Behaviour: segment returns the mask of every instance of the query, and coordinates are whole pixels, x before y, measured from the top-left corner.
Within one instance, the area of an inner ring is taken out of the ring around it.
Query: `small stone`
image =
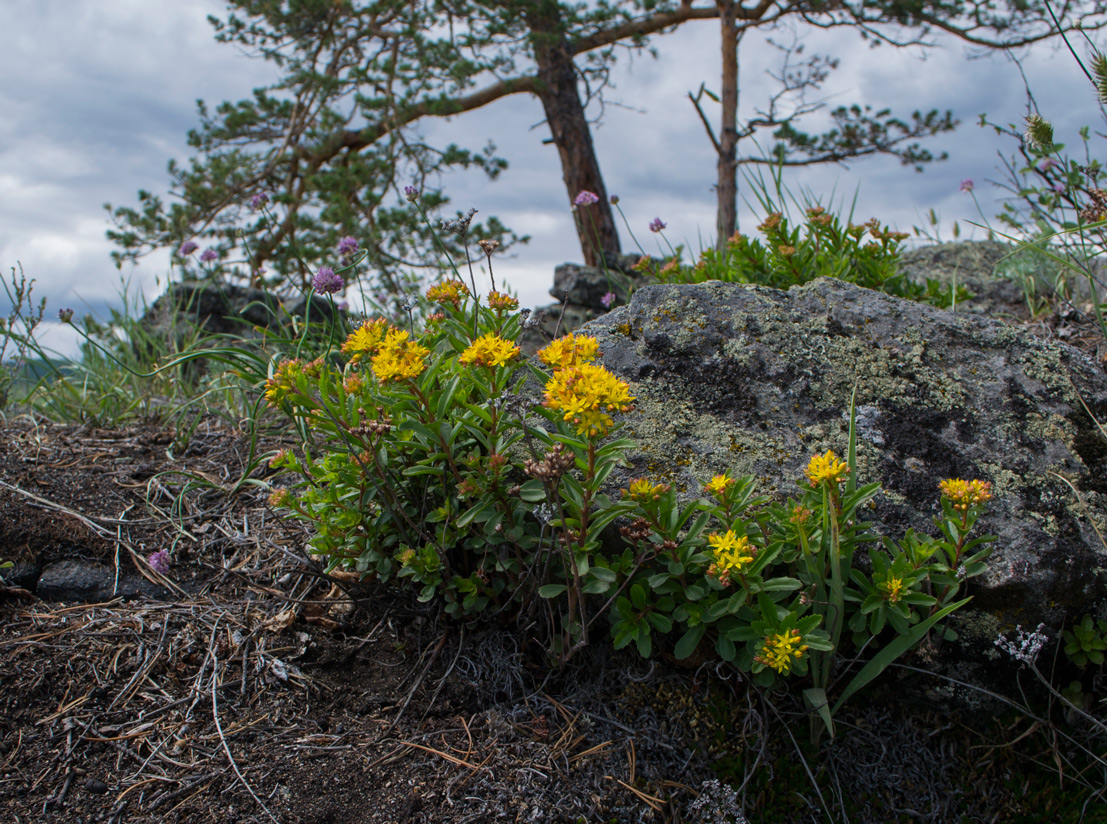
[[[85,789],[92,793],[99,794],[103,794],[108,792],[109,788],[107,784],[101,780],[94,778],[88,778],[85,783]]]

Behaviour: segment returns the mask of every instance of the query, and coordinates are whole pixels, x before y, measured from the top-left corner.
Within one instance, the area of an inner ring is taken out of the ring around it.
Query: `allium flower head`
[[[342,352],[351,356],[351,363],[358,363],[364,356],[375,354],[383,342],[390,327],[387,321],[383,319],[374,319],[363,323],[358,329],[351,333],[341,347]]]
[[[554,369],[562,369],[592,362],[598,354],[598,343],[594,337],[570,334],[552,342],[537,353],[542,362]]]
[[[575,198],[573,202],[575,206],[583,206],[595,204],[599,202],[599,197],[593,192],[586,190],[582,190]]]
[[[816,487],[825,481],[831,483],[840,483],[844,481],[844,477],[849,471],[848,465],[838,459],[833,451],[828,450],[824,456],[815,455],[810,461],[805,473],[812,486]]]
[[[609,291],[602,296],[600,302],[605,309],[610,309],[617,299],[615,293]]]
[[[425,295],[428,300],[443,305],[450,305],[458,309],[463,298],[470,294],[469,290],[461,280],[447,280],[428,288]]]
[[[971,193],[974,188],[974,181],[971,179],[963,179],[960,185],[960,191],[963,193]]]
[[[610,201],[611,205],[618,205],[620,201],[619,196],[614,194],[610,196]]]
[[[179,256],[186,257],[196,251],[198,244],[190,240],[185,242],[179,247],[178,252]]]
[[[429,350],[414,341],[408,341],[408,332],[392,328],[387,333],[372,363],[373,372],[381,383],[411,379],[422,373],[425,368],[425,359],[430,355]]]
[[[725,533],[712,533],[708,535],[708,541],[711,546],[714,563],[708,568],[708,575],[718,579],[723,585],[730,583],[732,575],[740,575],[756,556],[756,548],[751,546],[747,536],[737,536],[733,530],[729,530]]]
[[[659,217],[655,217],[649,224],[649,230],[655,233],[659,233],[666,228],[667,224],[662,221]]]
[[[60,322],[64,324],[68,324],[72,322],[74,310],[70,308],[67,308],[58,310],[58,317]]]
[[[313,279],[313,287],[315,291],[320,294],[334,294],[339,292],[343,289],[345,285],[341,276],[335,273],[331,267],[327,266],[323,266],[318,270]]]
[[[150,567],[156,572],[163,575],[168,572],[170,564],[169,554],[167,550],[163,549],[156,552],[149,554],[146,559]]]
[[[939,487],[942,494],[950,500],[954,508],[963,512],[972,506],[983,504],[992,499],[991,488],[991,483],[979,480],[946,479],[940,482]]]
[[[404,193],[407,200],[414,203],[419,197],[420,192],[417,187],[409,185],[404,187]]]
[[[459,362],[465,365],[477,365],[489,367],[503,366],[520,354],[520,348],[516,344],[497,335],[487,334],[480,337],[464,350],[459,357]]]
[[[354,255],[359,250],[359,242],[354,236],[345,236],[340,239],[336,249],[337,253],[344,258]]]
[[[801,659],[808,648],[797,630],[792,629],[779,633],[775,633],[765,637],[760,653],[754,658],[755,662],[768,667],[783,675],[789,674],[796,663]]]
[[[255,210],[260,210],[269,202],[269,196],[265,193],[261,193],[254,195],[251,199],[251,208]]]
[[[218,259],[218,255],[217,250],[210,248],[204,250],[200,257],[200,261],[207,263],[215,261]]]
[[[544,405],[548,408],[562,412],[563,420],[574,425],[578,434],[589,437],[597,437],[606,434],[614,424],[609,412],[629,410],[634,399],[629,393],[629,386],[602,367],[591,363],[582,364],[557,370],[546,384]]]

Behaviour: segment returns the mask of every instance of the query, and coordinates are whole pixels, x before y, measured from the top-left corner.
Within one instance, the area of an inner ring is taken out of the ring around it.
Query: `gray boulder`
[[[846,453],[850,394],[857,388],[859,482],[880,481],[884,488],[868,518],[896,539],[909,527],[936,536],[940,480],[951,477],[992,481],[995,498],[977,529],[999,536],[986,574],[969,585],[974,601],[959,623],[963,640],[995,654],[991,642],[999,631],[1042,624],[1056,631],[1064,618],[1095,611],[1107,589],[1107,479],[1107,436],[1097,422],[1107,424],[1107,374],[1091,357],[1063,344],[1043,341],[997,320],[941,310],[827,278],[787,291],[715,282],[693,285],[651,285],[636,291],[629,304],[588,323],[581,331],[598,337],[604,365],[629,384],[638,401],[622,432],[640,445],[630,456],[634,468],[613,474],[611,484],[622,485],[636,475],[664,480],[692,498],[708,478],[725,470],[756,477],[760,492],[792,495],[810,455],[830,449]]]

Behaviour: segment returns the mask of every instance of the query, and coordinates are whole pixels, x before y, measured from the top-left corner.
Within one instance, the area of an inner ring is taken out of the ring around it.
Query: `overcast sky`
[[[139,188],[164,196],[168,189],[167,160],[187,158],[186,131],[198,124],[195,101],[239,100],[276,77],[274,68],[214,39],[206,16],[224,9],[217,0],[53,0],[5,0],[0,6],[0,27],[6,34],[0,65],[0,261],[6,281],[19,263],[47,304],[49,321],[64,306],[103,317],[127,285],[132,299],[154,300],[170,275],[168,254],[146,257],[137,268],[116,269],[110,259],[105,204],[135,206]],[[997,123],[1021,122],[1027,100],[1017,67],[1003,53],[968,61],[964,44],[946,39],[937,50],[870,48],[851,32],[814,32],[805,40],[807,53],[835,54],[842,60],[821,93],[831,107],[855,102],[890,108],[907,119],[913,110],[951,109],[962,125],[955,133],[925,143],[936,154],[948,150],[950,159],[919,174],[890,158],[865,159],[849,167],[808,167],[785,177],[793,192],[810,192],[828,206],[856,201],[855,221],[875,216],[904,232],[925,224],[930,208],[940,214],[945,240],[956,220],[970,237],[981,218],[971,197],[959,191],[962,179],[971,178],[984,214],[994,221],[1001,193],[987,180],[1004,180],[997,152],[1012,155],[1014,144],[977,125],[981,112]],[[610,194],[616,194],[646,252],[659,252],[647,225],[656,216],[667,222],[667,239],[697,250],[711,242],[714,231],[714,152],[686,95],[704,82],[718,90],[718,23],[702,20],[653,41],[660,57],[622,57],[595,142]],[[429,137],[478,148],[491,138],[511,167],[493,183],[478,172],[448,178],[444,185],[456,208],[478,208],[482,217],[495,215],[533,241],[496,267],[528,306],[546,303],[555,265],[581,259],[554,146],[541,143],[548,135],[537,100],[518,95],[472,113],[423,127]],[[1045,115],[1053,120],[1058,140],[1075,147],[1081,124],[1103,130],[1090,88],[1070,54],[1042,45],[1024,58],[1023,69]],[[772,83],[765,71],[779,68],[779,56],[756,31],[745,38],[741,50],[741,112],[745,117],[764,104]],[[63,355],[74,352],[73,341],[50,321],[42,341]],[[751,232],[758,220],[743,206],[741,228]],[[624,229],[623,250],[636,250]],[[0,294],[0,312],[7,314],[10,303]]]

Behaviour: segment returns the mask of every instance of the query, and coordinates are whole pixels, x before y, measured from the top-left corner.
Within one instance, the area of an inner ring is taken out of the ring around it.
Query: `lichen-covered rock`
[[[1062,344],[1045,342],[997,320],[943,311],[827,278],[787,291],[719,283],[645,287],[634,294],[630,304],[592,321],[581,331],[598,337],[605,366],[630,384],[638,409],[627,415],[624,433],[640,445],[630,456],[634,468],[612,476],[617,485],[636,475],[666,480],[691,498],[711,476],[725,470],[756,477],[762,492],[791,495],[811,454],[829,449],[845,454],[851,393],[856,390],[859,482],[879,481],[884,487],[870,520],[896,539],[909,527],[936,536],[940,480],[951,477],[992,481],[995,498],[978,528],[998,536],[987,574],[973,581],[976,634],[989,645],[998,630],[1041,622],[1056,630],[1064,617],[1091,612],[1107,591],[1107,505],[1107,435],[1096,421],[1107,424],[1107,375],[1089,356]],[[962,635],[973,636],[972,622],[963,621]]]

